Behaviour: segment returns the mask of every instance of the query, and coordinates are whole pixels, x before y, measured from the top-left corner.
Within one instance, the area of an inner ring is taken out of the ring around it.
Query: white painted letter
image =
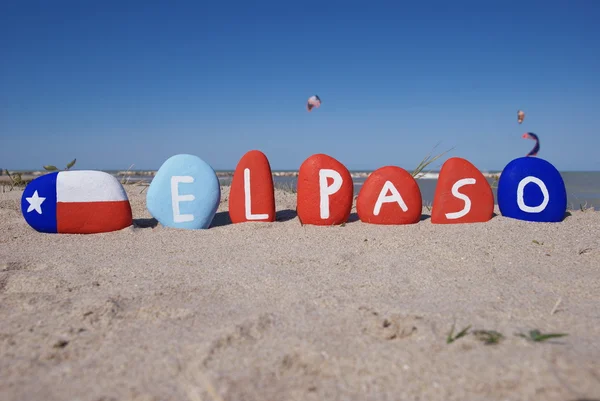
[[[465,206],[461,211],[449,213],[445,214],[447,219],[457,219],[462,217],[466,215],[470,212],[471,208],[471,201],[469,197],[465,195],[458,192],[459,188],[465,185],[471,185],[476,183],[476,179],[472,178],[465,178],[457,181],[453,186],[451,191],[453,196],[462,200],[465,202]]]
[[[339,172],[332,169],[320,169],[319,172],[320,198],[320,215],[321,219],[325,219],[329,218],[330,213],[329,206],[329,196],[334,194],[341,188],[343,180]],[[327,178],[333,178],[333,183],[331,186],[327,186]]]
[[[191,214],[180,214],[179,202],[187,201],[191,201],[195,200],[195,196],[193,194],[183,195],[179,195],[178,190],[178,183],[194,183],[194,178],[190,176],[171,176],[171,192],[172,200],[173,218],[174,222],[178,223],[185,222],[189,222],[194,220],[194,216]]]
[[[244,181],[245,203],[245,216],[247,220],[259,220],[268,218],[270,216],[267,214],[252,214],[251,209],[251,197],[250,174],[250,169],[245,167],[244,172]]]
[[[373,212],[375,216],[378,216],[380,212],[383,203],[388,203],[397,202],[403,211],[406,212],[408,208],[399,192],[392,182],[386,181],[383,186],[377,199]],[[391,195],[387,195],[388,191],[391,192]]]
[[[536,177],[531,176],[527,176],[520,181],[518,185],[517,192],[517,202],[520,209],[525,212],[533,213],[537,213],[541,212],[545,209],[548,204],[549,200],[549,194],[547,188],[542,180]],[[525,205],[524,198],[524,187],[529,183],[535,183],[541,189],[544,199],[540,205],[533,207]]]

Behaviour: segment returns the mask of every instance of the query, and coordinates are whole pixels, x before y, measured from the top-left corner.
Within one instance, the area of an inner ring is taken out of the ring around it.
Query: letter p
[[[332,169],[320,169],[319,172],[320,200],[320,215],[321,219],[325,219],[329,218],[330,214],[329,201],[329,197],[339,191],[342,185],[343,180],[339,172]],[[330,185],[328,185],[327,180],[328,178],[332,178],[334,182]]]

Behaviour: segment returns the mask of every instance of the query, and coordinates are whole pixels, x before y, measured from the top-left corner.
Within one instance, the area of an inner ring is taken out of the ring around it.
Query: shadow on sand
[[[285,209],[276,212],[276,221],[280,222],[284,222],[292,220],[296,218],[298,213],[294,210],[289,209]]]
[[[217,212],[209,228],[225,226],[232,224],[228,211]],[[133,219],[133,226],[136,228],[156,228],[159,222],[153,218],[139,218],[137,219]],[[284,222],[292,220],[297,217],[297,211],[290,209],[276,211],[276,222]],[[351,213],[346,223],[348,224],[360,221],[357,212]],[[431,218],[431,214],[421,214],[420,221],[425,221]],[[567,211],[564,217],[565,218],[572,216],[571,212]],[[492,219],[501,215],[494,212],[492,216]]]
[[[151,218],[140,218],[138,219],[133,219],[133,226],[136,228],[153,228],[157,227],[158,223],[157,219]]]
[[[220,227],[232,224],[232,222],[228,211],[224,211],[222,212],[217,212],[209,228]],[[292,220],[298,216],[295,210],[285,209],[276,212],[276,222],[283,222]]]
[[[225,212],[220,212],[216,213],[211,223],[210,228],[224,226],[232,224],[228,211],[223,211]]]

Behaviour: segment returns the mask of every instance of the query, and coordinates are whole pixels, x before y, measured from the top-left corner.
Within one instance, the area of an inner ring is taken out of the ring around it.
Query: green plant
[[[12,191],[14,187],[26,186],[30,181],[28,180],[23,180],[22,178],[22,174],[20,173],[13,173],[11,174],[8,170],[4,170],[11,181],[9,191]]]
[[[454,149],[455,148],[452,148],[433,157],[431,155],[432,151],[440,144],[438,142],[432,149],[429,153],[419,164],[411,174],[414,178],[415,177],[420,173],[421,173],[423,169],[441,157],[445,154]]]
[[[552,338],[557,338],[569,335],[565,333],[555,333],[541,334],[540,330],[534,329],[535,330],[530,330],[528,334],[518,333],[514,335],[521,337],[534,342],[542,342]]]
[[[496,189],[497,189],[499,180],[499,176],[500,175],[496,174],[492,176],[493,180],[494,181],[490,184],[491,188]]]
[[[52,165],[46,165],[42,167],[47,171],[57,171],[59,170],[56,166]],[[76,162],[76,159],[73,159],[72,161],[68,163],[65,169],[65,171],[68,170],[74,166]]]
[[[499,343],[504,337],[501,333],[493,330],[476,330],[471,334],[475,335],[478,340],[483,341],[486,345],[490,345]]]
[[[447,344],[449,344],[462,337],[463,337],[468,334],[468,331],[471,327],[471,325],[468,326],[454,336],[453,336],[455,325],[453,324],[451,329],[448,335],[446,340]]]

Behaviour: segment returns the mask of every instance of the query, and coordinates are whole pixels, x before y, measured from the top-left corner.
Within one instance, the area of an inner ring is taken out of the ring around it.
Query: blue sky
[[[391,164],[411,169],[439,142],[438,151],[455,148],[447,155],[465,157],[482,170],[498,170],[533,147],[533,143],[520,137],[528,130],[541,136],[540,156],[562,170],[600,170],[600,56],[600,1],[585,1],[327,2],[230,2],[12,1],[0,2],[0,169],[38,169],[46,163],[61,167],[76,156],[77,168],[96,169],[157,169],[171,155],[191,152],[218,169],[233,169],[246,150],[259,149],[266,153],[273,169],[297,169],[310,154],[325,153],[337,158],[351,170],[372,169]],[[322,98],[322,107],[308,114],[305,100],[315,93]],[[523,125],[517,123],[518,108],[528,113]]]

